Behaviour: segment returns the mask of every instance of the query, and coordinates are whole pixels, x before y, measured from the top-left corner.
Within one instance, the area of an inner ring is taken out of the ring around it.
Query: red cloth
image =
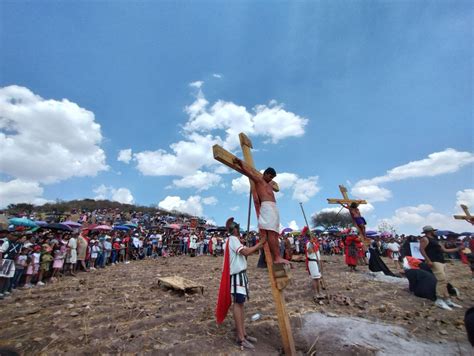
[[[225,319],[231,304],[231,291],[230,268],[229,243],[229,238],[225,248],[224,259],[224,263],[222,271],[221,279],[218,296],[216,308],[215,313],[217,324],[221,324]]]
[[[210,239],[208,245],[209,252],[212,256],[213,250],[213,248],[212,239]]]
[[[345,253],[345,261],[347,265],[352,266],[356,266],[357,264],[357,247],[356,247],[358,236],[353,235],[349,235],[348,237],[347,235],[345,242],[346,246]],[[349,254],[350,250],[356,250],[355,255],[351,255]],[[354,244],[354,248],[351,249],[350,247],[352,243]]]

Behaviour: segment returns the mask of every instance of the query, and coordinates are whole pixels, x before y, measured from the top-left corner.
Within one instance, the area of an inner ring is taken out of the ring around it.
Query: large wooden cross
[[[272,293],[275,304],[280,332],[281,333],[283,348],[286,355],[296,355],[296,350],[290,323],[289,316],[287,312],[283,293],[283,289],[288,282],[288,276],[282,268],[284,266],[274,265],[268,242],[264,244],[265,257],[268,270]],[[214,158],[232,169],[244,174],[240,167],[234,163],[235,156],[218,145],[214,145],[213,150]],[[254,169],[254,173],[261,175],[261,173],[254,168],[254,164],[251,152],[252,144],[250,140],[244,133],[240,133],[239,136],[245,162]],[[260,202],[254,188],[253,181],[249,178],[257,216],[259,216],[260,206]],[[278,186],[274,184],[274,190],[278,192]]]
[[[474,225],[474,215],[471,215],[467,206],[463,204],[460,205],[463,210],[465,214],[466,215],[454,215],[453,217],[458,220],[465,220],[469,222]]]
[[[346,187],[342,185],[339,185],[339,190],[340,190],[343,197],[343,199],[337,198],[328,198],[327,200],[329,204],[347,204],[349,205],[353,203],[362,204],[367,204],[367,200],[362,200],[350,199],[347,192],[348,192]],[[359,236],[365,241],[367,240],[366,236],[364,236],[358,225],[356,223],[354,219],[351,214],[351,217],[353,221],[354,226],[356,226],[359,232]]]

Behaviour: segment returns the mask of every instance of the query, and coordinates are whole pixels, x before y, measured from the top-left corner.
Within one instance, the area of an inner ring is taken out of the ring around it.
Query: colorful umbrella
[[[366,236],[371,236],[379,234],[376,232],[378,231],[367,230],[366,232]]]
[[[82,224],[72,221],[69,220],[67,221],[62,222],[62,224],[69,226],[72,228],[78,228],[82,226]]]
[[[138,226],[137,224],[133,223],[126,223],[124,224],[123,225],[123,226],[127,226],[133,228],[137,228]]]
[[[180,225],[176,224],[169,224],[171,225],[166,225],[165,228],[176,229],[180,229]]]
[[[121,225],[117,225],[113,227],[113,230],[116,230],[127,231],[131,229],[129,226]]]
[[[33,221],[29,219],[25,218],[11,218],[10,220],[9,218],[9,223],[15,226],[33,227],[37,227],[38,225]]]
[[[39,226],[41,227],[46,225],[49,224],[45,221],[41,221],[35,220],[34,222]]]
[[[95,227],[94,226],[93,230],[108,230],[108,231],[112,230],[112,227],[108,225],[99,225]]]
[[[67,225],[59,223],[53,223],[49,224],[42,226],[42,228],[47,229],[63,231],[72,231],[72,228]]]
[[[281,231],[281,235],[285,234],[286,233],[292,232],[294,230],[288,227],[286,228],[285,228]]]

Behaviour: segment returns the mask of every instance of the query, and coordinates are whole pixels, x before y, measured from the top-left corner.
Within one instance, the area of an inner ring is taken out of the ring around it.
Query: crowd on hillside
[[[139,212],[125,212],[109,209],[100,209],[93,211],[68,214],[51,214],[47,216],[40,216],[33,213],[26,217],[38,223],[38,227],[27,229],[21,226],[0,229],[0,247],[2,267],[0,275],[0,298],[7,296],[19,287],[28,288],[56,282],[63,276],[74,275],[79,271],[88,272],[107,267],[111,265],[149,258],[164,258],[183,255],[198,256],[209,255],[218,256],[223,254],[223,244],[226,237],[225,229],[206,225],[204,221],[187,217],[167,214],[150,214]],[[410,241],[415,241],[418,237],[401,235],[374,239],[380,254],[392,258],[397,269],[401,268],[397,261],[403,249],[409,248]],[[333,234],[321,233],[318,240],[320,253],[327,255],[344,255],[348,250],[346,232]],[[291,260],[293,255],[304,255],[308,234],[285,233],[280,236],[280,255]],[[259,241],[256,232],[243,233],[243,239],[248,246],[253,246]],[[68,221],[76,224],[66,232],[56,225],[45,225],[49,222],[64,223]],[[359,264],[366,264],[365,248],[359,243]],[[461,242],[467,247],[474,248],[474,239],[468,237]],[[449,238],[447,244],[455,244],[458,240]],[[455,253],[450,257],[459,258],[459,254]],[[402,255],[411,254],[406,251]]]

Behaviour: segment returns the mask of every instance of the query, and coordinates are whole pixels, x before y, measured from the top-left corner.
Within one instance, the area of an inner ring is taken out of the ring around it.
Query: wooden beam
[[[462,204],[461,203],[461,207],[465,214],[466,215],[453,215],[454,219],[461,220],[465,220],[469,222],[474,221],[474,216],[470,214],[469,209],[466,205]]]
[[[358,204],[367,204],[367,201],[365,200],[361,200],[343,199],[332,199],[328,198],[327,200],[329,204],[336,204],[345,203],[350,204],[354,202]]]
[[[292,332],[291,325],[286,307],[282,290],[288,282],[288,275],[283,271],[282,279],[275,276],[272,256],[268,241],[264,246],[265,257],[270,280],[271,288],[277,314],[278,323],[282,339],[283,348],[286,355],[296,355],[296,350]],[[249,138],[244,133],[240,133],[239,137],[244,158],[244,160],[250,167],[254,168],[254,162],[251,152],[252,144]],[[255,191],[253,182],[250,179],[257,217],[259,216],[260,204],[258,197]]]
[[[239,172],[243,175],[247,175],[243,171],[240,166],[239,166],[234,163],[234,159],[238,157],[229,152],[217,144],[213,146],[213,155],[216,160],[222,163],[232,169]],[[253,171],[255,175],[263,176],[263,174],[254,168],[254,165],[248,164]],[[274,191],[277,192],[279,191],[279,187],[276,182],[272,181],[272,186]],[[252,185],[254,183],[251,183],[251,187]]]

